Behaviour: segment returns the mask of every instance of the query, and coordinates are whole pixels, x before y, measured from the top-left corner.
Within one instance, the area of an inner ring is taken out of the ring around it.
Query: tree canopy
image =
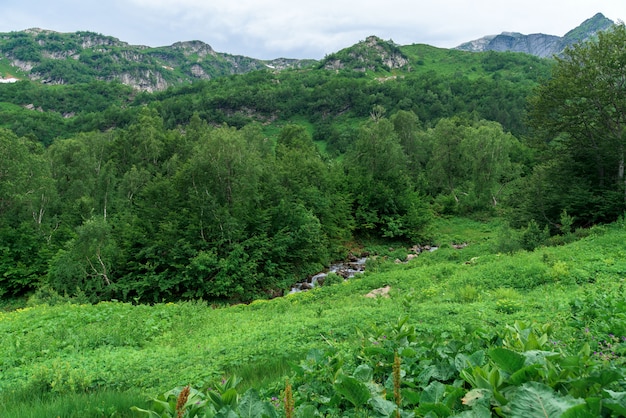
[[[526,207],[530,216],[554,223],[563,209],[578,219],[578,225],[614,220],[626,210],[626,179],[624,173],[626,139],[626,29],[622,23],[608,31],[599,33],[597,40],[575,45],[565,51],[564,56],[557,59],[552,78],[539,87],[530,101],[529,112],[529,121],[534,130],[536,145],[542,152],[542,163],[538,165],[526,184],[527,192]]]

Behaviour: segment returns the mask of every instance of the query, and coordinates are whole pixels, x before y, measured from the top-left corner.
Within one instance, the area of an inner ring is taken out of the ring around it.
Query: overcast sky
[[[18,31],[34,27],[62,32],[91,31],[115,37],[132,45],[165,46],[179,41],[200,40],[212,46],[216,51],[262,59],[286,58],[321,58],[373,35],[402,45],[421,43],[447,48],[488,35],[504,32],[541,33],[561,36],[598,12],[615,21],[626,20],[626,0],[441,0],[315,0],[17,0],[3,0],[0,4],[0,32]]]

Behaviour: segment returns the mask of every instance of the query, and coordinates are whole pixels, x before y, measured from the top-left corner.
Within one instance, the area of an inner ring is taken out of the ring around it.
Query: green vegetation
[[[622,416],[626,410],[624,291],[625,262],[624,97],[624,26],[619,25],[593,42],[575,46],[554,62],[516,54],[471,54],[416,45],[400,47],[373,37],[326,58],[318,67],[281,71],[263,70],[187,84],[151,94],[94,78],[94,73],[112,75],[122,63],[94,50],[70,61],[50,57],[73,56],[85,39],[123,57],[144,53],[165,61],[209,53],[203,43],[139,52],[113,39],[94,34],[67,35],[36,31],[8,37],[11,55],[35,62],[56,86],[24,81],[0,86],[0,297],[0,416],[297,416],[461,417],[506,416]],[[291,287],[336,261],[368,253],[366,272],[345,282],[340,274],[330,274],[322,287],[290,294]],[[152,71],[137,59],[127,73]]]
[[[461,397],[482,394],[474,407],[506,404],[500,395],[513,402],[510,387],[546,391],[558,399],[568,393],[578,399],[600,395],[603,406],[623,391],[620,368],[624,347],[621,338],[626,331],[619,306],[624,295],[621,285],[626,269],[621,243],[625,232],[623,222],[590,231],[589,236],[567,245],[508,255],[494,252],[499,231],[497,223],[485,224],[457,219],[439,222],[443,230],[455,230],[457,239],[469,244],[460,250],[445,244],[450,237],[443,235],[439,250],[419,255],[406,264],[395,264],[392,258],[372,261],[365,274],[346,282],[267,301],[260,300],[247,305],[213,308],[202,302],[169,303],[150,306],[108,302],[91,305],[49,299],[32,300],[31,307],[1,314],[3,364],[1,393],[6,415],[11,416],[11,402],[29,404],[33,398],[52,400],[85,393],[85,399],[103,391],[132,392],[138,408],[152,408],[142,400],[188,384],[205,393],[224,377],[240,376],[239,394],[255,387],[263,401],[281,397],[286,375],[293,386],[296,408],[310,404],[335,416],[332,408],[351,409],[350,397],[322,400],[340,386],[366,377],[368,391],[359,407],[374,408],[373,402],[389,406],[380,396],[390,376],[394,349],[402,358],[403,409],[427,408],[426,394],[441,391],[439,399],[453,412],[471,408],[460,404]],[[508,357],[519,359],[511,350],[533,361],[513,380]],[[501,369],[497,387],[476,383],[483,373],[493,373],[494,365]],[[366,298],[368,291],[390,285],[390,297]],[[594,389],[579,379],[606,379]],[[392,389],[387,389],[387,401],[393,402]],[[575,364],[573,356],[588,350]],[[542,382],[541,387],[524,384],[531,381]],[[285,368],[287,361],[297,368]],[[580,381],[578,389],[570,385]],[[599,390],[610,389],[614,395]]]

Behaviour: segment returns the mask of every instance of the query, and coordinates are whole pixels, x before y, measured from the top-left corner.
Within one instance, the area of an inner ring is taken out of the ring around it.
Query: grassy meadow
[[[132,417],[130,406],[147,407],[148,399],[176,387],[188,385],[205,389],[227,376],[236,375],[242,378],[240,389],[256,388],[264,398],[279,397],[296,364],[314,349],[346,353],[343,369],[352,371],[364,354],[363,347],[379,330],[405,320],[418,340],[437,339],[438,344],[472,335],[495,335],[516,323],[534,324],[541,329],[550,328],[550,344],[566,351],[588,345],[591,352],[599,352],[597,345],[611,334],[619,338],[626,335],[625,311],[609,311],[619,304],[602,305],[602,301],[622,299],[626,267],[625,226],[623,221],[570,235],[561,245],[542,247],[532,251],[501,252],[506,246],[506,228],[497,221],[483,222],[456,218],[439,220],[434,244],[440,248],[406,261],[409,250],[401,247],[376,248],[377,256],[368,261],[366,273],[345,282],[279,298],[232,306],[213,306],[201,301],[140,305],[110,301],[92,305],[41,294],[20,308],[6,306],[0,313],[0,417]],[[389,297],[365,298],[370,291],[389,286]],[[609,360],[621,364],[623,341]]]

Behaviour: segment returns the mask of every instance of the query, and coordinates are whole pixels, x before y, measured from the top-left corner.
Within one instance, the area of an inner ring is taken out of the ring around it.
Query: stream
[[[333,264],[325,271],[312,276],[303,281],[292,286],[290,293],[294,293],[307,290],[313,289],[314,287],[323,285],[324,280],[329,273],[335,273],[340,276],[345,280],[353,277],[357,274],[361,273],[365,270],[365,266],[367,259],[366,257],[357,258],[356,256],[346,261],[338,262]]]
[[[312,276],[303,281],[292,286],[289,293],[294,293],[309,290],[319,286],[323,285],[325,279],[329,273],[335,273],[346,280],[364,272],[367,257],[357,257],[351,254],[348,260],[343,261],[332,264],[328,269]],[[437,246],[424,245],[424,246],[416,245],[410,248],[406,260],[395,260],[396,263],[406,263],[423,252],[432,252],[438,250]],[[467,243],[457,245],[453,244],[452,248],[459,249],[466,247]]]

